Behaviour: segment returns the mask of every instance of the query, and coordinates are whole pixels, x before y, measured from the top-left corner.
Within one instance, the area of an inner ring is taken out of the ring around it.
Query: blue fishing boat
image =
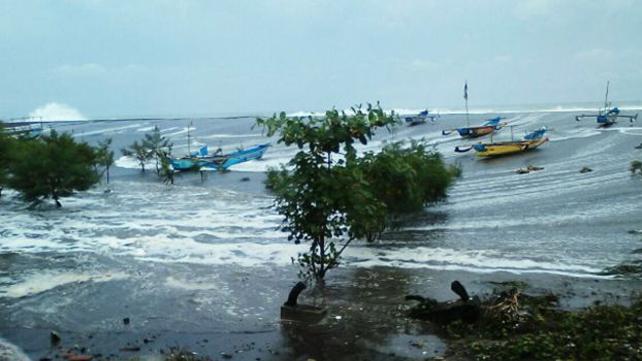
[[[500,123],[502,117],[497,117],[486,120],[482,125],[470,127],[468,104],[468,86],[466,80],[464,88],[464,95],[466,110],[466,127],[457,128],[448,130],[443,130],[441,135],[448,135],[455,131],[463,138],[474,138],[490,134],[500,129],[506,125],[506,123]]]
[[[225,170],[234,165],[248,161],[262,158],[270,145],[269,143],[265,143],[246,148],[244,148],[228,153],[223,153],[219,150],[213,154],[208,154],[207,146],[201,147],[198,152],[194,152],[188,156],[181,158],[171,158],[170,162],[174,170],[183,171],[198,170],[202,168],[210,168],[218,170]]]
[[[433,121],[439,118],[439,114],[429,114],[429,110],[420,111],[417,115],[405,117],[405,121],[408,126],[414,126],[423,124],[427,123],[428,120]]]
[[[582,114],[575,117],[577,122],[584,118],[595,118],[598,124],[598,127],[608,127],[616,123],[617,118],[623,118],[628,119],[632,122],[637,119],[638,115],[637,113],[634,115],[624,115],[620,114],[620,109],[617,107],[612,107],[610,102],[608,100],[609,85],[609,81],[607,81],[606,92],[605,96],[604,109],[598,109],[597,114]]]
[[[464,127],[448,130],[443,130],[441,135],[448,135],[455,131],[457,131],[461,137],[468,138],[474,138],[493,133],[495,131],[500,129],[506,125],[506,123],[501,123],[501,117],[496,117],[491,119],[486,120],[482,125],[473,127]]]

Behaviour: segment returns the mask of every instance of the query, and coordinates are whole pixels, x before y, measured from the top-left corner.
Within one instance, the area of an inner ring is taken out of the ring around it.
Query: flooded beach
[[[202,179],[198,173],[177,174],[174,186],[162,184],[151,170],[142,175],[135,162],[119,155],[110,182],[64,199],[61,210],[48,203],[30,210],[12,191],[5,191],[0,210],[0,335],[23,349],[31,358],[54,357],[57,351],[49,348],[49,331],[56,330],[69,348],[75,344],[115,360],[140,355],[152,357],[175,346],[218,357],[224,353],[240,360],[301,359],[318,356],[333,359],[414,359],[443,355],[446,346],[435,333],[405,316],[407,294],[423,294],[443,301],[455,298],[448,286],[457,278],[475,295],[491,292],[494,282],[524,281],[532,291],[560,293],[564,307],[579,308],[596,301],[625,302],[641,281],[602,274],[605,269],[635,259],[634,250],[640,248],[640,235],[633,232],[642,228],[640,178],[628,172],[629,162],[640,157],[641,127],[624,121],[609,129],[596,129],[593,124],[575,122],[570,111],[538,112],[502,114],[513,128],[506,127],[493,137],[497,140],[509,140],[541,126],[549,127],[549,143],[534,151],[511,157],[483,160],[470,153],[454,154],[454,146],[472,143],[453,136],[442,136],[440,131],[466,124],[462,114],[443,115],[431,124],[382,130],[360,151],[375,150],[392,141],[422,139],[442,153],[447,163],[460,165],[463,174],[448,192],[448,198],[411,217],[403,218],[376,243],[358,242],[347,249],[340,268],[329,273],[324,289],[304,292],[301,299],[328,307],[328,316],[321,324],[304,330],[280,321],[279,309],[297,278],[297,268],[290,260],[308,247],[287,241],[287,235],[277,230],[282,219],[272,207],[274,200],[264,185],[266,169],[288,161],[295,153],[252,127],[255,118],[143,120],[55,123],[53,127],[91,144],[110,137],[116,152],[156,126],[173,142],[175,154],[187,153],[187,127],[191,124],[190,149],[203,144],[228,150],[272,140],[272,146],[262,159],[241,164],[224,173],[213,173]],[[544,169],[520,175],[514,171],[531,164]],[[580,173],[582,167],[590,167],[592,172]]]

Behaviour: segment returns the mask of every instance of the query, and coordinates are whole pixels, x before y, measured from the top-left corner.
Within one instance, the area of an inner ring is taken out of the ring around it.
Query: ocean
[[[75,343],[88,344],[104,353],[144,337],[162,341],[141,344],[142,352],[155,353],[161,347],[183,343],[211,352],[236,352],[231,345],[250,345],[249,339],[263,342],[237,354],[237,359],[253,359],[276,350],[293,357],[304,355],[279,321],[278,308],[297,279],[291,259],[307,248],[287,241],[287,235],[277,230],[281,217],[272,209],[273,197],[264,189],[265,171],[288,161],[296,151],[265,137],[252,117],[118,120],[48,123],[50,127],[92,144],[110,136],[118,160],[111,172],[112,182],[62,200],[63,208],[46,205],[31,210],[11,191],[4,190],[0,207],[0,334],[36,358],[49,354],[48,331],[56,330]],[[382,130],[360,151],[375,151],[390,142],[421,138],[441,153],[447,163],[459,165],[464,172],[449,191],[447,199],[406,220],[376,243],[355,242],[347,249],[340,268],[328,273],[326,296],[333,295],[334,302],[310,294],[310,302],[329,302],[333,308],[328,329],[353,334],[366,324],[358,312],[359,306],[401,304],[404,293],[428,293],[439,299],[455,298],[447,289],[453,278],[466,280],[473,291],[487,291],[490,280],[526,280],[540,289],[561,289],[577,282],[573,297],[624,296],[641,283],[602,274],[602,270],[636,258],[632,251],[641,248],[642,212],[642,177],[628,172],[631,160],[642,160],[642,151],[634,148],[642,142],[642,124],[622,120],[611,128],[597,129],[594,120],[575,121],[573,110],[551,109],[544,111],[501,111],[509,125],[493,137],[497,141],[520,137],[528,131],[547,126],[550,141],[534,151],[496,159],[477,159],[474,153],[454,153],[454,147],[479,141],[462,140],[455,134],[444,137],[440,131],[466,125],[465,114],[445,111],[437,121],[423,125]],[[191,151],[204,144],[225,150],[267,142],[273,143],[263,159],[234,166],[228,174],[212,173],[204,180],[197,174],[179,174],[173,186],[161,184],[151,167],[142,175],[134,161],[120,155],[119,149],[141,138],[155,126],[174,143],[174,154],[187,154],[189,129]],[[383,343],[392,342],[381,354],[419,334],[404,322],[402,331],[381,326],[386,335],[359,344],[376,354]],[[496,114],[471,113],[470,124],[477,124]],[[521,175],[514,171],[530,164],[544,169]],[[434,339],[435,352],[443,352],[443,345]],[[123,325],[122,318],[131,317],[131,325]],[[583,167],[593,171],[580,174]]]

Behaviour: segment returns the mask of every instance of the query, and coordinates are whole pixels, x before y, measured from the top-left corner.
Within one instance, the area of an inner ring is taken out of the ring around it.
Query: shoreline
[[[142,360],[154,360],[164,356],[172,348],[181,348],[217,359],[231,357],[236,360],[335,359],[339,360],[358,359],[357,355],[366,355],[372,359],[388,359],[409,360],[429,356],[444,356],[448,348],[447,340],[440,339],[429,324],[408,318],[405,314],[411,304],[403,299],[408,294],[417,294],[434,298],[440,301],[454,300],[457,296],[449,290],[449,283],[456,279],[465,285],[471,295],[488,295],[497,285],[490,282],[525,282],[527,293],[537,295],[552,293],[559,295],[561,309],[576,311],[592,305],[597,301],[607,304],[629,304],[633,296],[633,291],[642,288],[642,280],[626,279],[595,280],[542,274],[516,275],[507,273],[481,274],[454,271],[408,270],[388,267],[338,269],[329,275],[324,290],[304,291],[299,300],[303,303],[324,303],[329,313],[320,325],[302,328],[282,323],[278,316],[278,309],[287,296],[288,287],[279,287],[278,296],[265,305],[265,321],[255,317],[256,327],[241,327],[231,331],[216,330],[206,323],[181,326],[180,330],[160,327],[150,328],[146,326],[157,316],[145,317],[136,314],[136,310],[146,305],[128,305],[123,310],[130,310],[114,316],[108,328],[101,327],[95,332],[76,332],[72,329],[49,328],[9,327],[0,328],[0,335],[20,347],[34,360],[55,359],[76,346],[77,351],[95,355],[95,360],[127,360],[138,356]],[[51,330],[58,332],[62,339],[59,347],[51,348],[49,339]],[[171,304],[166,304],[154,313],[161,314],[171,312]],[[104,323],[91,317],[86,321],[99,324]],[[247,279],[248,289],[253,288],[253,280]],[[109,287],[115,300],[121,297]],[[130,317],[130,323],[126,325],[121,321]],[[64,290],[54,289],[46,292],[56,293]],[[251,302],[261,302],[258,297]]]

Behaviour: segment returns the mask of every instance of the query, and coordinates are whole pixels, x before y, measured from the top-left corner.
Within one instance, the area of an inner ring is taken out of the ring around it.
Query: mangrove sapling
[[[159,157],[160,161],[160,169],[159,176],[163,183],[174,185],[174,170],[171,165],[169,158],[169,152],[160,151]]]
[[[410,190],[403,200],[411,203],[408,208],[414,210],[444,195],[451,178],[437,154],[428,152],[418,143],[412,143],[410,150],[402,150],[400,145],[387,149],[382,157],[370,152],[364,157],[358,157],[354,143],[367,144],[377,128],[389,127],[395,124],[394,114],[386,114],[377,104],[376,108],[369,105],[366,110],[353,108],[353,114],[331,110],[326,112],[324,117],[287,117],[285,113],[266,119],[257,118],[257,125],[266,128],[268,137],[278,134],[278,142],[289,146],[296,145],[300,150],[285,167],[270,170],[267,175],[266,186],[274,193],[276,209],[284,218],[280,228],[289,233],[288,240],[298,243],[310,241],[309,252],[301,253],[296,261],[301,267],[300,277],[323,280],[328,270],[338,266],[341,254],[354,239],[374,240],[385,229],[388,217],[397,210],[392,206],[395,202],[385,190],[409,186]],[[403,178],[403,186],[399,185],[394,177],[377,178],[378,174],[373,169],[375,163],[384,164],[393,169],[388,173]],[[434,178],[425,172],[440,170]],[[447,173],[446,179],[436,179]]]
[[[143,144],[138,142],[139,141],[134,141],[129,147],[121,149],[121,153],[125,156],[132,157],[136,159],[141,168],[142,173],[145,173],[145,163],[150,159],[152,155],[150,151]]]
[[[75,191],[85,191],[98,182],[100,177],[95,170],[97,152],[94,148],[83,142],[77,143],[72,136],[66,133],[59,134],[53,129],[50,134],[36,139],[25,139],[15,142],[12,153],[12,160],[9,167],[10,175],[9,186],[19,192],[24,200],[31,202],[38,202],[47,198],[53,199],[58,207],[62,207],[59,199],[70,195]]]
[[[151,133],[145,134],[144,138],[142,142],[143,147],[147,149],[150,153],[149,159],[154,159],[156,172],[160,177],[161,167],[161,163],[162,159],[166,154],[171,152],[172,144],[169,139],[161,135],[160,129],[155,125]]]
[[[114,152],[110,148],[112,142],[112,138],[108,138],[98,143],[97,154],[97,165],[103,167],[103,172],[106,178],[106,183],[109,184],[110,180],[110,167],[115,163],[114,156]]]

